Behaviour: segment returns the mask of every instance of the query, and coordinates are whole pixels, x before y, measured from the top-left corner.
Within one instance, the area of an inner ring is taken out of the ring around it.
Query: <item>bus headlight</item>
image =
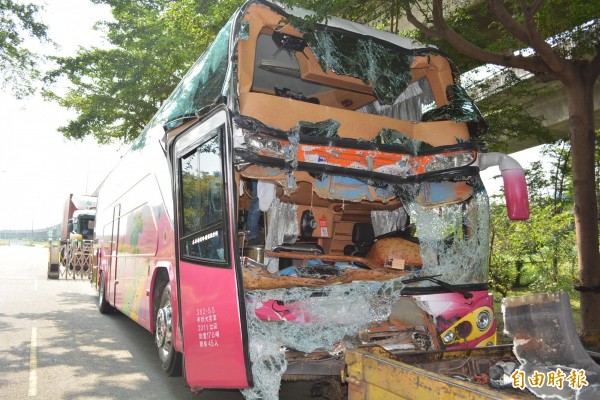
[[[448,331],[443,335],[442,339],[445,344],[448,344],[453,342],[455,338],[455,335],[453,331]]]
[[[478,315],[477,320],[477,327],[482,331],[486,330],[490,325],[492,320],[490,313],[486,310],[482,310]]]

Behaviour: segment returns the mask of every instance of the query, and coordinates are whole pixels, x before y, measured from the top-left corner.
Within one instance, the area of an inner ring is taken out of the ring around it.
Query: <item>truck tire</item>
[[[170,286],[168,283],[164,288],[160,297],[159,306],[157,309],[155,317],[155,342],[158,348],[159,357],[163,371],[169,376],[180,376],[182,368],[181,354],[175,350],[173,339],[173,328],[174,330],[172,315],[171,292]]]
[[[102,314],[106,314],[111,312],[115,309],[107,302],[105,295],[105,281],[104,277],[102,273],[100,273],[99,276],[98,309]]]

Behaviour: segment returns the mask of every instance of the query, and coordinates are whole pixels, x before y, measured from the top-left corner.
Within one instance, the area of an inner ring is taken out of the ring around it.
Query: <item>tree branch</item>
[[[492,52],[482,49],[474,45],[458,34],[453,30],[449,26],[445,20],[443,14],[442,0],[433,0],[433,22],[436,30],[427,29],[434,33],[439,37],[447,41],[448,43],[467,56],[486,63],[490,63],[504,66],[524,69],[536,73],[546,74],[551,72],[547,66],[540,57],[535,56],[531,57],[516,56],[511,54],[504,54]],[[414,25],[419,29],[418,25]]]
[[[506,30],[516,38],[522,42],[526,45],[529,45],[529,38],[526,30],[513,18],[504,5],[501,1],[495,0],[489,0],[488,5],[490,13],[503,25]]]
[[[439,38],[440,34],[435,30],[430,28],[416,18],[412,12],[409,5],[405,5],[404,10],[406,14],[407,20],[420,31],[426,35],[433,38]]]
[[[532,13],[533,14],[537,13],[543,4],[544,4],[545,0],[535,0],[530,7],[530,9]]]
[[[539,33],[536,28],[534,13],[531,8],[527,5],[525,0],[520,0],[521,8],[524,17],[525,29],[529,38],[529,45],[533,48],[552,71],[558,75],[562,75],[566,66],[566,61],[557,55],[557,54]]]

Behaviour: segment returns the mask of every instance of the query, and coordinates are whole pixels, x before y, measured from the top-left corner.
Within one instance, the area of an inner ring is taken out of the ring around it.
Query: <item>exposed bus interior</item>
[[[237,39],[237,111],[234,121],[235,178],[237,191],[237,238],[244,279],[253,376],[260,395],[276,394],[278,387],[272,377],[286,375],[338,375],[339,360],[345,348],[375,344],[391,350],[429,350],[445,348],[439,340],[440,327],[425,305],[416,298],[402,296],[408,288],[445,286],[446,291],[465,286],[486,284],[489,235],[487,196],[476,171],[443,175],[443,171],[467,168],[476,161],[476,148],[465,144],[481,130],[480,114],[456,83],[448,60],[434,51],[414,51],[331,30],[304,35],[267,6],[254,4],[247,9]],[[253,237],[251,223],[258,220],[258,236]],[[436,179],[415,179],[427,173],[438,174]],[[252,399],[253,388],[244,394]]]

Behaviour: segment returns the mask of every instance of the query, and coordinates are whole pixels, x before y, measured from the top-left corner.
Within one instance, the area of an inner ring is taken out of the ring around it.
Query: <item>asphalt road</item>
[[[97,294],[88,282],[80,280],[46,280],[47,248],[13,245],[0,247],[0,399],[64,399],[68,400],[93,399],[200,399],[239,400],[244,399],[238,391],[204,391],[197,395],[193,394],[186,385],[183,378],[167,378],[160,368],[152,334],[118,312],[103,316],[96,309]],[[283,384],[280,399],[310,399],[310,384]]]

